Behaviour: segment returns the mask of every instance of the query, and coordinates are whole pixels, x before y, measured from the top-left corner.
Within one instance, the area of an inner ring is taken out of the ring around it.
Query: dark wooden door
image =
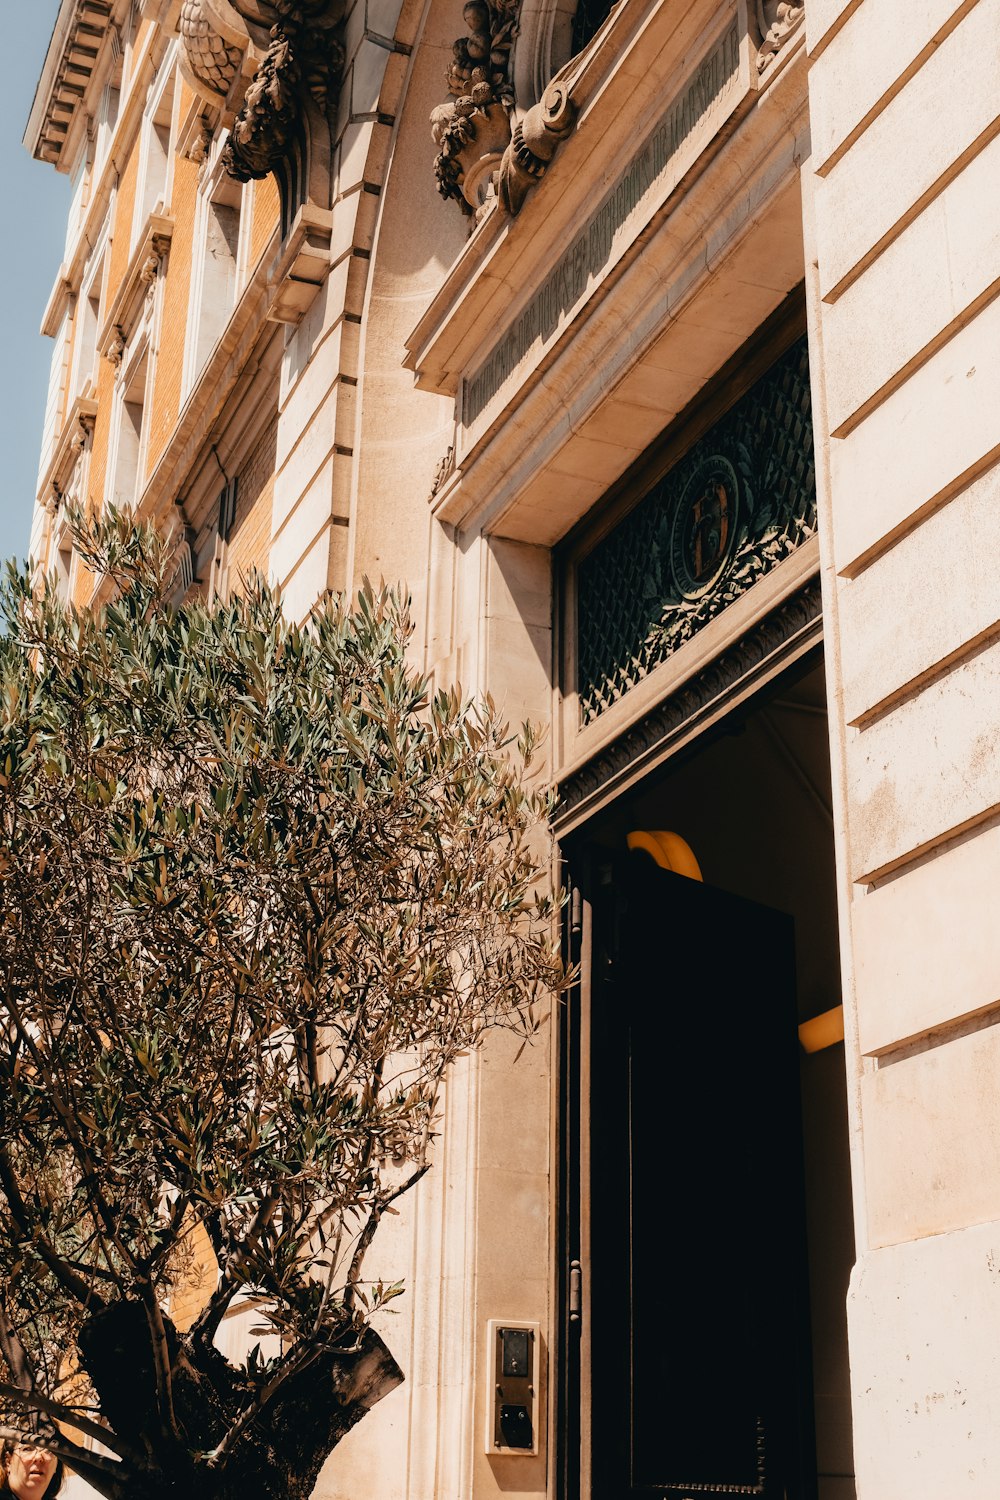
[[[646,1497],[705,1500],[741,1495],[774,1500],[810,1500],[815,1491],[805,1258],[792,922],[787,916],[658,869],[646,855],[633,855],[619,866],[607,867],[593,892],[593,965],[591,989],[590,1145],[591,1309],[590,1414],[594,1500]]]

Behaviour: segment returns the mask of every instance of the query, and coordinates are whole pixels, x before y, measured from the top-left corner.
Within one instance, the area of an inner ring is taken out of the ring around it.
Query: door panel
[[[661,870],[640,853],[621,866],[606,866],[595,891],[590,1115],[592,1282],[591,1414],[594,1500],[618,1500],[619,1496],[708,1497],[754,1495],[773,1500],[808,1500],[816,1493],[812,1453],[792,922],[778,913]]]

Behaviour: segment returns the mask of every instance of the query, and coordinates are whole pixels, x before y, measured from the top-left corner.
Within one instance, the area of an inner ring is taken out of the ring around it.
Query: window
[[[65,247],[65,259],[69,258],[70,251],[83,220],[89,198],[93,152],[93,141],[88,138],[78,158],[71,177],[72,199],[67,224],[67,233]]]
[[[39,481],[44,474],[55,451],[64,417],[69,345],[70,316],[67,308],[60,322],[51,359],[40,459]]]
[[[95,154],[95,169],[98,170],[106,160],[117,122],[121,99],[121,68],[119,64],[112,79],[105,87],[98,106]]]
[[[195,238],[195,258],[184,387],[190,389],[210,357],[226,327],[236,302],[243,266],[245,235],[242,231],[250,216],[243,212],[243,187],[222,173],[215,150],[216,164],[208,176],[201,200]]]
[[[586,46],[609,15],[613,7],[611,0],[578,0],[573,22],[572,39],[572,55],[576,55]]]
[[[130,366],[121,384],[118,399],[115,450],[108,496],[109,502],[118,508],[132,508],[141,492],[145,456],[144,447],[144,413],[149,360],[148,349],[144,349]]]
[[[50,562],[50,570],[55,576],[56,588],[60,598],[70,601],[75,580],[75,571],[74,566],[75,554],[71,535],[66,524],[64,512],[60,512],[55,524],[52,552]]]
[[[163,210],[169,199],[170,188],[171,144],[175,91],[175,75],[171,60],[161,71],[163,77],[155,82],[142,124],[139,178],[132,232],[132,245],[137,244],[151,213]]]
[[[75,399],[95,384],[95,365],[97,336],[100,320],[102,290],[105,264],[103,257],[85,282],[77,302],[75,314],[76,325],[73,356],[73,365],[70,386],[71,399]]]
[[[128,85],[131,85],[136,63],[136,45],[140,21],[138,0],[131,0],[127,18],[122,31],[122,44],[124,64],[124,76]]]

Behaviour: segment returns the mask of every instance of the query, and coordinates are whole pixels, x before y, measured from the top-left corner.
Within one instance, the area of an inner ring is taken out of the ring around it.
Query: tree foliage
[[[402,1375],[369,1320],[402,1289],[365,1280],[365,1257],[381,1219],[427,1170],[443,1080],[453,1062],[497,1026],[532,1035],[538,999],[563,983],[531,833],[550,810],[523,782],[530,732],[515,752],[493,706],[431,689],[407,663],[408,611],[396,593],[364,587],[354,604],[329,598],[301,629],[283,616],[279,596],[257,577],[232,601],[171,605],[169,548],[116,514],[96,525],[77,524],[77,543],[108,601],[78,613],[12,570],[4,592],[0,666],[0,1197],[0,1400],[7,1429],[55,1421],[47,1441],[107,1496],[212,1495],[306,1496],[336,1440]],[[250,1294],[273,1356],[255,1346],[240,1367],[223,1358],[214,1342],[223,1316]],[[215,1261],[190,1327],[170,1315],[195,1278],[195,1240],[206,1235]]]

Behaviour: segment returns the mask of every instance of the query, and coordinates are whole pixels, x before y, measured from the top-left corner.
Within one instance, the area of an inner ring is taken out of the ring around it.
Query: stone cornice
[[[43,67],[23,141],[37,159],[59,165],[74,115],[89,86],[116,9],[121,9],[121,0],[63,0]]]

